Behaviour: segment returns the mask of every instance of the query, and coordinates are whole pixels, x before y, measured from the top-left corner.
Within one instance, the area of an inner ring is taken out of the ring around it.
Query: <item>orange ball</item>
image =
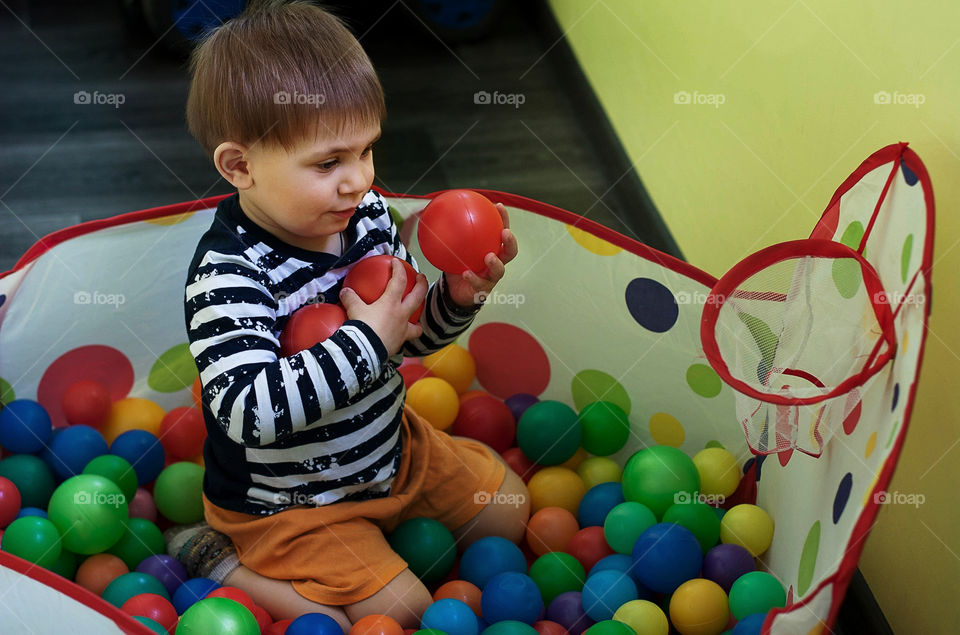
[[[199,375],[194,381],[191,388],[191,393],[194,405],[198,408],[202,408],[202,401],[201,396],[202,386]]]
[[[103,435],[107,443],[111,444],[115,438],[124,432],[134,429],[146,430],[159,438],[162,420],[166,414],[162,407],[150,400],[143,398],[130,397],[113,402],[106,421],[101,429]]]
[[[451,580],[438,588],[433,595],[434,602],[444,599],[455,599],[466,603],[477,616],[482,616],[481,603],[481,590],[473,584],[464,580]]]
[[[372,614],[364,617],[353,624],[349,631],[349,635],[403,635],[404,629],[398,622],[389,616],[378,614]]]
[[[101,553],[92,555],[84,560],[77,569],[75,576],[75,582],[100,597],[106,588],[115,578],[130,572],[129,568],[121,558],[112,554]]]
[[[455,344],[450,344],[438,351],[423,358],[423,365],[437,377],[444,379],[452,385],[458,394],[466,392],[475,379],[476,368],[474,360],[468,350]]]
[[[550,506],[540,509],[531,516],[527,524],[526,535],[527,542],[533,552],[539,556],[549,552],[564,552],[569,542],[580,528],[576,517],[569,511],[561,507]]]
[[[439,430],[445,430],[453,424],[459,410],[459,402],[457,394],[453,387],[446,381],[438,377],[426,377],[415,382],[407,392],[406,403],[417,413]]]

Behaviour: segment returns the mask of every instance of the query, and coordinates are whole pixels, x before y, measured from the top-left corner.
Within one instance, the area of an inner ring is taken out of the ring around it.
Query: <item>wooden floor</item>
[[[0,93],[0,271],[7,270],[37,238],[74,223],[232,191],[186,130],[183,112],[189,82],[184,61],[167,55],[142,33],[133,33],[124,24],[116,0],[52,0],[21,3],[0,9],[0,58],[4,89]],[[488,37],[476,42],[451,46],[440,41],[403,3],[369,1],[340,10],[374,60],[387,94],[388,117],[376,151],[377,185],[393,192],[422,194],[453,187],[486,188],[516,193],[574,211],[632,237],[647,238],[634,201],[622,202],[613,186],[622,174],[606,174],[596,139],[585,131],[584,118],[570,97],[568,72],[559,61],[555,36],[538,27],[537,13],[514,1]],[[522,96],[521,106],[474,103],[477,91]],[[124,95],[122,105],[74,103],[76,92]]]

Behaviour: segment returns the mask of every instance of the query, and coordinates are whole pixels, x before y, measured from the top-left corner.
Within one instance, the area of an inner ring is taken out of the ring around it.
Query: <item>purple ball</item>
[[[172,597],[177,589],[188,579],[185,569],[181,563],[171,556],[164,554],[159,554],[144,558],[134,571],[153,576],[160,581]]]
[[[581,591],[569,591],[557,595],[550,603],[546,613],[546,619],[558,623],[571,635],[580,635],[595,623],[586,613],[583,609]]]
[[[530,406],[539,401],[536,396],[526,393],[518,393],[506,398],[505,403],[509,408],[514,416],[515,422],[519,421],[521,416]]]
[[[756,570],[756,563],[749,551],[740,545],[732,544],[721,544],[710,549],[704,557],[701,575],[705,578],[713,581],[722,587],[727,594],[734,582],[742,575]]]

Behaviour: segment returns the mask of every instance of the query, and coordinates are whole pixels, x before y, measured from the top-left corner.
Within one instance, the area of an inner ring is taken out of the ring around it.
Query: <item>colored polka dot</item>
[[[163,393],[170,393],[179,391],[192,385],[198,374],[195,361],[189,349],[189,343],[183,343],[168,350],[159,357],[151,369],[148,378],[148,384],[153,390]]]
[[[16,399],[15,391],[11,385],[7,381],[0,377],[0,404],[6,404]]]
[[[914,186],[918,181],[918,177],[906,164],[901,162],[901,169],[905,182],[910,186]]]
[[[844,432],[848,435],[852,434],[856,428],[860,420],[862,412],[862,402],[858,399],[855,405],[843,421],[843,426]]]
[[[718,441],[716,440],[711,440],[706,443],[705,448],[716,448],[725,449],[724,445]]]
[[[885,449],[888,449],[892,444],[895,438],[896,434],[899,427],[899,421],[893,425],[888,440],[885,446]]]
[[[662,284],[649,278],[635,278],[629,283],[625,292],[625,298],[628,310],[636,322],[648,330],[659,333],[666,332],[675,324],[679,313],[679,309],[676,300],[670,290]]]
[[[576,410],[580,410],[587,405],[596,401],[608,401],[616,404],[628,415],[631,411],[631,400],[625,388],[612,376],[600,370],[589,369],[578,372],[572,380],[571,391]]]
[[[848,299],[853,297],[859,289],[862,275],[859,263],[854,258],[838,258],[833,261],[832,268],[832,276],[836,287],[841,296]],[[863,225],[858,221],[854,221],[848,225],[839,241],[854,250],[858,249],[864,233]]]
[[[909,234],[906,238],[902,247],[901,260],[901,276],[902,282],[906,283],[907,279],[912,252],[913,240],[913,234]]]
[[[506,323],[492,322],[480,326],[474,330],[469,339],[469,349],[475,360],[477,380],[487,391],[503,399],[518,393],[526,393],[536,396],[545,391],[550,379],[550,364],[547,356],[538,341],[524,330]]]
[[[893,396],[891,407],[891,411],[895,410],[897,406],[899,397],[899,383],[894,385]]]
[[[566,229],[571,235],[577,244],[589,251],[598,255],[605,256],[611,256],[623,251],[621,248],[609,242],[590,233],[570,225],[565,225]]]
[[[852,488],[853,479],[852,474],[848,471],[841,480],[836,493],[833,505],[833,523],[837,524],[846,507]]]
[[[168,216],[146,220],[145,222],[156,225],[163,226],[171,226],[182,222],[193,216],[195,212],[185,212],[187,213],[176,214]]]
[[[122,352],[112,347],[101,345],[89,345],[73,349],[63,354],[48,366],[40,380],[37,390],[37,401],[47,410],[55,427],[69,425],[62,411],[62,395],[74,382],[84,379],[98,381],[106,387],[111,397],[115,401],[126,397],[134,384],[134,372],[132,364]]]
[[[1,306],[5,303],[6,299],[6,295],[4,294],[0,294],[0,306]]]
[[[685,439],[685,432],[682,426],[678,420],[672,416],[666,413],[655,413],[650,420],[649,427],[652,437],[658,444],[679,447]]]
[[[875,450],[876,445],[877,435],[875,430],[869,437],[865,447],[865,458],[869,458]]]
[[[744,312],[738,312],[737,316],[748,329],[758,349],[761,360],[757,369],[757,377],[761,384],[766,385],[766,378],[773,361],[779,341],[777,337],[766,323],[758,318]]]
[[[766,459],[768,455],[760,455],[756,457],[756,481],[759,482],[761,478],[762,470],[762,466]]]
[[[820,532],[820,521],[818,520],[813,525],[809,531],[804,544],[801,555],[798,574],[797,591],[800,596],[804,595],[809,588],[813,578],[819,548]]]
[[[846,228],[840,239],[840,242],[854,250],[857,250],[864,235],[864,226],[858,221],[852,221]]]
[[[716,396],[721,392],[722,386],[721,380],[717,373],[709,365],[701,364],[693,364],[687,369],[686,376],[686,380],[691,389],[700,396],[707,398],[711,398]]]
[[[821,621],[809,631],[807,635],[823,635],[824,631],[825,631],[826,625],[823,621]]]

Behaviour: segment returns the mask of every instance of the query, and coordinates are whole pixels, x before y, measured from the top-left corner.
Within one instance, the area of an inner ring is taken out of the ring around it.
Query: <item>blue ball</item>
[[[178,615],[182,615],[191,606],[195,603],[204,598],[211,592],[222,585],[210,579],[202,577],[197,577],[186,581],[177,588],[173,595],[172,603]]]
[[[731,635],[760,635],[763,623],[766,617],[766,613],[757,613],[746,616],[738,621]]]
[[[16,517],[19,518],[26,516],[36,516],[44,518],[48,517],[47,513],[45,510],[35,507],[22,507]]]
[[[154,481],[164,468],[165,454],[163,447],[156,436],[144,430],[138,429],[133,429],[118,435],[110,447],[110,453],[124,458],[132,465],[137,476],[139,485],[143,486]]]
[[[53,429],[51,420],[46,410],[38,402],[27,399],[17,399],[6,404],[0,412],[0,443],[9,453],[34,453],[43,449],[49,441],[52,435]]]
[[[585,613],[592,619],[598,622],[612,619],[614,613],[624,603],[638,599],[638,590],[630,575],[625,572],[612,569],[607,569],[599,572],[587,578],[581,593],[581,600]]]
[[[41,456],[50,467],[62,480],[81,474],[84,468],[91,460],[108,453],[108,446],[101,433],[93,427],[81,424],[68,426],[57,431],[49,445],[49,449],[43,452]]]
[[[527,564],[526,559],[518,546],[505,538],[494,536],[489,536],[477,540],[466,549],[461,558],[458,571],[460,579],[466,580],[482,590],[487,582],[495,575],[508,571],[527,573]]]
[[[544,608],[541,592],[532,578],[522,573],[508,571],[496,575],[489,579],[482,592],[481,601],[481,613],[490,624],[506,620],[518,621],[530,624],[536,621]]]
[[[343,635],[343,631],[338,622],[330,616],[320,613],[307,613],[297,618],[291,622],[285,631],[286,635]]]
[[[607,514],[618,504],[625,502],[621,484],[617,482],[608,482],[596,485],[588,490],[579,503],[577,515],[580,528],[591,526],[603,526]]]
[[[632,553],[637,577],[643,585],[654,591],[662,593],[671,593],[684,582],[698,576],[701,568],[703,556],[701,546],[694,534],[684,527],[673,523],[658,523],[645,530],[636,541]]]
[[[477,617],[469,606],[463,601],[450,598],[446,598],[435,602],[426,608],[421,618],[421,629],[436,629],[451,635],[478,635],[479,629]],[[286,635],[290,635],[289,630]]]
[[[587,578],[603,570],[615,570],[628,573],[636,585],[638,593],[638,599],[642,599],[652,601],[654,594],[641,583],[636,574],[637,570],[634,561],[630,555],[622,554],[617,553],[604,557],[595,564],[588,573]]]

